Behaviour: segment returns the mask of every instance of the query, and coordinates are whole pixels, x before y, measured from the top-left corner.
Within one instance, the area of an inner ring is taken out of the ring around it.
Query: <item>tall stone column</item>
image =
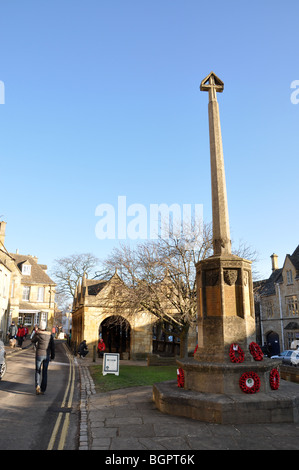
[[[209,119],[210,151],[211,177],[212,201],[213,227],[213,242],[214,254],[231,253],[231,246],[229,222],[226,185],[224,164],[222,140],[220,121],[219,108],[217,100],[217,92],[223,92],[224,86],[223,82],[212,72],[201,83],[200,90],[209,92],[209,103],[208,107]]]
[[[255,321],[251,269],[251,262],[238,257],[231,254],[231,245],[225,173],[221,131],[219,109],[217,98],[217,92],[223,92],[224,86],[223,82],[212,72],[201,83],[200,90],[209,92],[209,103],[208,107],[209,119],[212,204],[213,236],[213,256],[198,263],[196,267],[197,271],[198,328],[198,350],[195,358],[199,361],[206,361],[214,363],[229,363],[229,348],[231,343],[236,342],[247,351],[249,343],[255,340]]]

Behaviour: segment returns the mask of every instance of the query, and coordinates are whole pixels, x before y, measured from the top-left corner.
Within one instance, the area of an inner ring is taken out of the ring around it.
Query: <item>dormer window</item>
[[[24,264],[22,267],[22,273],[23,275],[27,275],[30,276],[31,274],[31,265],[29,264]]]

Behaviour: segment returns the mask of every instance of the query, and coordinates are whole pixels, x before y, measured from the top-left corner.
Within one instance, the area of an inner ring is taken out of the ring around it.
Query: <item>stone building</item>
[[[9,253],[5,246],[5,240],[6,222],[0,220],[0,332],[4,338],[10,324],[13,320],[17,324],[23,324],[31,330],[35,324],[39,324],[41,320],[46,320],[48,327],[52,326],[54,320],[55,300],[55,284],[47,274],[47,266],[38,264],[38,258],[30,255],[24,255]]]
[[[164,356],[174,356],[180,353],[178,338],[169,330],[169,334],[165,334],[165,330],[157,322],[157,317],[149,312],[141,310],[133,314],[128,308],[122,307],[115,301],[118,287],[125,285],[116,272],[109,280],[91,280],[83,277],[77,288],[74,299],[72,313],[72,342],[76,347],[85,338],[90,350],[98,344],[99,337],[102,336],[106,346],[106,352],[119,352],[121,357],[135,360],[146,359],[148,355],[153,353]],[[196,343],[196,335],[194,330],[189,335],[189,349],[193,351]]]
[[[5,246],[5,240],[6,222],[2,221],[0,223],[0,336],[5,339],[7,330],[11,319],[11,301],[10,297],[12,281],[16,285],[20,285],[21,279],[21,275],[18,269],[12,256],[10,255]]]
[[[47,265],[38,264],[38,258],[34,256],[28,255],[15,254],[9,253],[17,268],[16,273],[12,276],[10,294],[10,320],[25,326],[31,331],[35,324],[39,324],[41,320],[45,320],[48,328],[52,326],[54,320],[55,304],[55,284],[47,274]],[[21,277],[17,276],[21,273]]]
[[[256,304],[256,314],[259,327],[259,333],[260,341],[263,345],[267,344],[272,355],[286,349],[295,348],[297,343],[299,344],[299,312],[298,308],[299,288],[299,244],[292,255],[288,254],[286,256],[282,268],[278,268],[278,257],[275,253],[271,255],[272,265],[272,273],[268,279],[261,281],[255,283],[254,288]]]
[[[6,332],[7,326],[8,309],[9,297],[9,291],[11,276],[11,269],[9,268],[10,262],[10,258],[6,250],[4,245],[5,231],[5,223],[0,222],[0,340],[4,335],[5,330]]]
[[[89,280],[84,276],[76,291],[74,299],[72,317],[72,341],[78,345],[85,338],[90,348],[98,344],[99,336],[102,336],[107,348],[107,352],[119,352],[123,358],[141,359],[146,357],[147,353],[151,352],[152,328],[155,322],[155,318],[147,312],[142,312],[138,315],[132,316],[128,310],[124,308],[120,310],[113,301],[117,285],[122,282],[116,272],[109,280]]]
[[[11,273],[10,269],[0,260],[0,337],[3,337],[3,332],[5,332],[7,325],[8,298]]]

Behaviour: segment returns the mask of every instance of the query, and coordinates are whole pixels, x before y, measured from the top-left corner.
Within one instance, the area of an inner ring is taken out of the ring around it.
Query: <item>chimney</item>
[[[279,269],[278,266],[278,255],[277,255],[273,253],[271,256],[272,264],[272,272],[273,272],[278,269]]]
[[[1,244],[4,245],[5,239],[6,222],[2,221],[0,223],[0,247],[1,249]]]

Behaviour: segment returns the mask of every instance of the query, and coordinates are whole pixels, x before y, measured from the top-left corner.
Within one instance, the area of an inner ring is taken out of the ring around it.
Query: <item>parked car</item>
[[[287,364],[291,366],[295,366],[295,367],[299,366],[299,351],[297,348],[295,352],[292,348],[284,357],[282,361],[283,364]]]
[[[0,340],[0,381],[4,376],[7,368],[6,361],[6,354],[4,344],[2,340]]]
[[[282,363],[287,365],[291,365],[296,367],[299,366],[299,350],[287,350],[282,352]]]
[[[283,359],[287,354],[290,350],[286,350],[281,352],[277,355],[274,355],[270,357],[274,359],[278,358]]]

